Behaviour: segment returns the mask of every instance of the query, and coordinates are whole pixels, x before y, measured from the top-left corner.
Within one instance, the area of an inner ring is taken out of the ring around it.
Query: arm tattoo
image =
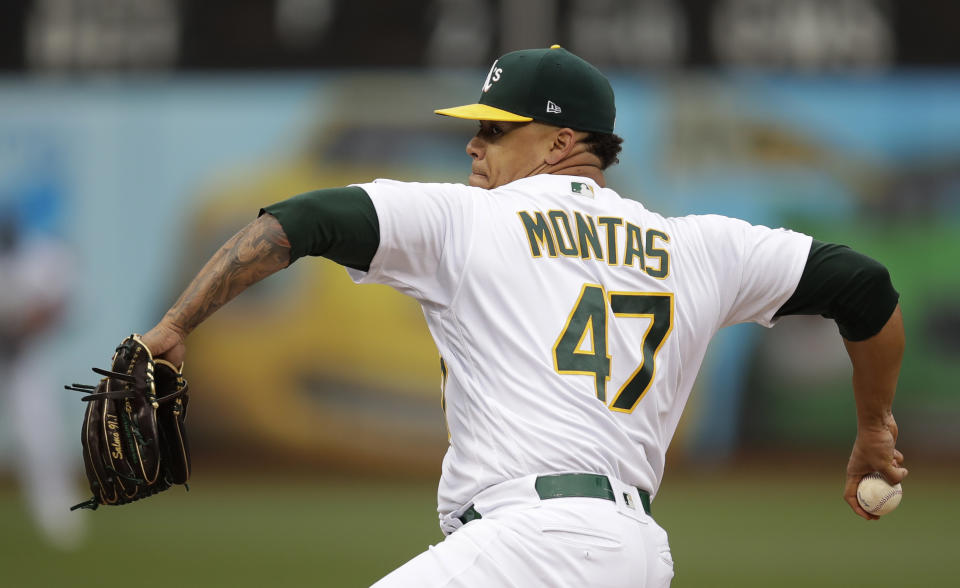
[[[213,313],[249,286],[288,266],[290,247],[289,241],[279,222],[272,215],[264,214],[238,232],[218,250],[200,271],[167,314],[167,318],[186,335]]]

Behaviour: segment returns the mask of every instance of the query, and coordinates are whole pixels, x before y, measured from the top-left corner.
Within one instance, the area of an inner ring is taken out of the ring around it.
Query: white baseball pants
[[[472,505],[483,517],[461,526],[443,541],[417,556],[375,584],[373,588],[485,588],[511,587],[580,588],[663,588],[669,586],[673,575],[673,565],[666,532],[639,507],[639,500],[625,501],[575,497],[541,500],[534,490],[535,475],[493,486],[476,496]],[[443,526],[449,528],[452,517],[447,517]],[[611,479],[621,490],[627,487]]]

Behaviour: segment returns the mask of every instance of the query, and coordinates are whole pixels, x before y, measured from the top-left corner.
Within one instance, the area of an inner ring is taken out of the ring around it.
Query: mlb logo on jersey
[[[584,196],[591,198],[595,198],[595,194],[592,186],[586,183],[578,182],[571,182],[571,192]]]

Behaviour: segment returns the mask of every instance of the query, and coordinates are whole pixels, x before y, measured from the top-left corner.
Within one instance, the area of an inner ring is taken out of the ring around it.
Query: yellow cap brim
[[[436,114],[471,120],[483,120],[513,122],[528,122],[533,120],[532,118],[514,114],[507,111],[483,104],[472,104],[445,109],[435,110]]]

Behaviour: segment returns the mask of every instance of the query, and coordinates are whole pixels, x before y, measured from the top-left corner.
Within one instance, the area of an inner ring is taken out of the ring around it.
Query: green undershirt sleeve
[[[375,208],[367,193],[361,187],[345,187],[307,192],[261,209],[260,214],[268,213],[276,217],[290,242],[290,264],[305,255],[325,257],[350,268],[367,271],[380,243],[379,223]]]
[[[818,314],[835,320],[843,337],[852,341],[865,340],[877,334],[886,323],[896,307],[900,296],[892,284],[888,270],[880,263],[843,245],[822,242],[813,240],[808,258],[799,283],[793,295],[778,311],[774,316]]]

